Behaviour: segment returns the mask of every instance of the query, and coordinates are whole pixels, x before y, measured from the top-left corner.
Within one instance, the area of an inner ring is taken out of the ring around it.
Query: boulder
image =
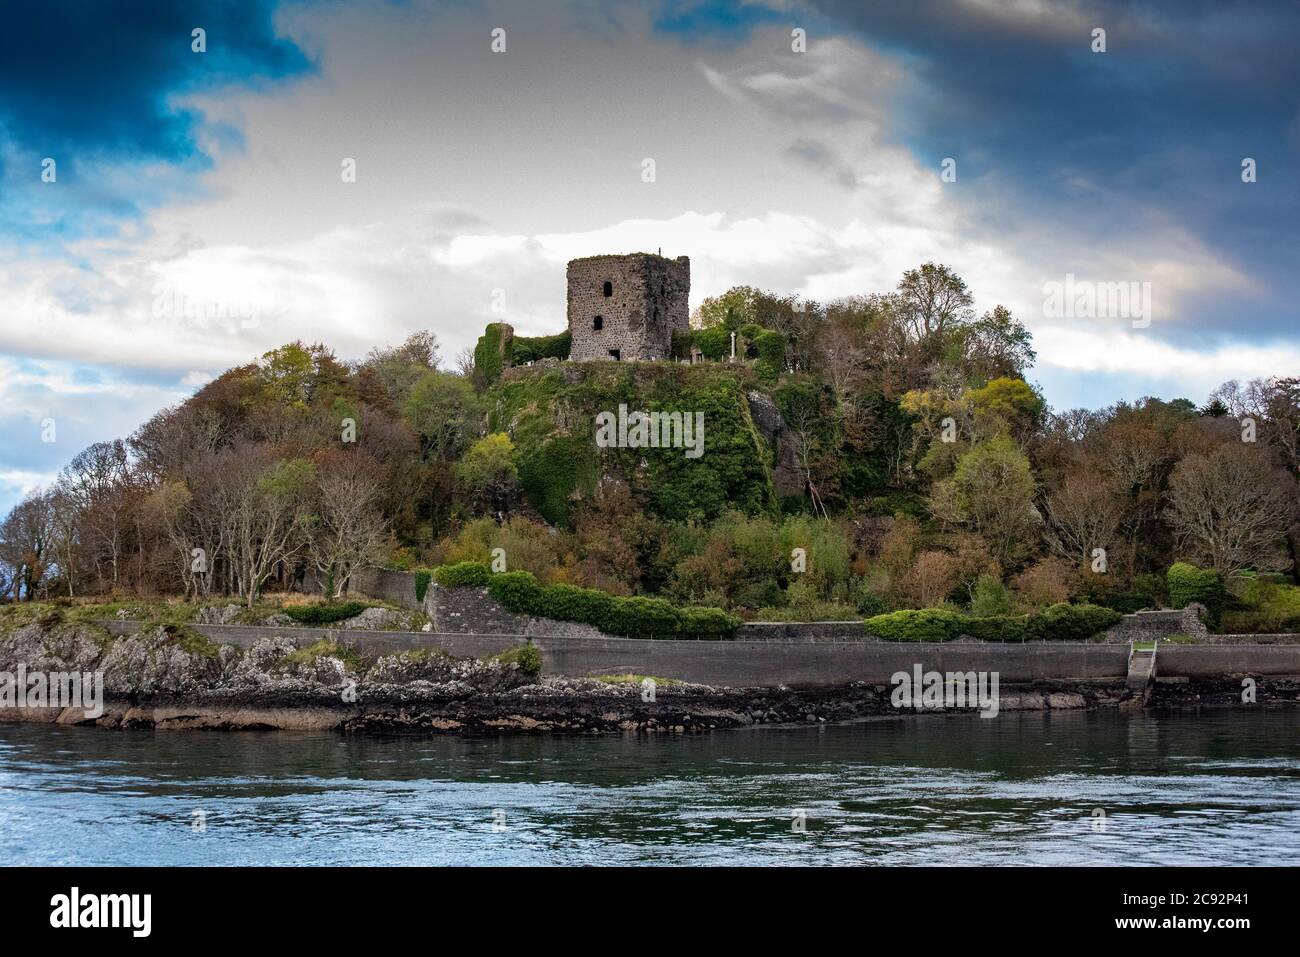
[[[359,614],[343,621],[339,624],[339,628],[354,630],[385,630],[404,629],[409,627],[410,619],[407,614],[396,610],[382,607],[372,607],[366,609]]]
[[[244,609],[241,605],[233,603],[222,605],[215,605],[205,606],[199,609],[194,618],[194,623],[203,624],[225,625],[233,623],[242,613]]]

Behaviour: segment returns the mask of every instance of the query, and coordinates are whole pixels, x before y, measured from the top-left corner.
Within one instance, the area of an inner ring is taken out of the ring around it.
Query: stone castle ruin
[[[601,255],[569,261],[567,269],[567,319],[571,337],[570,360],[658,360],[671,358],[673,333],[689,331],[690,259],[684,255],[674,260],[645,252],[625,255]]]

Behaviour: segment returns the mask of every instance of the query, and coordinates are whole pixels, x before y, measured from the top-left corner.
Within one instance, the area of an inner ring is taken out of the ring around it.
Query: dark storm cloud
[[[1261,289],[1237,328],[1224,328],[1231,302],[1208,303],[1194,324],[1247,336],[1290,332],[1298,318],[1290,286],[1300,264],[1295,224],[1300,218],[1300,187],[1295,172],[1300,155],[1300,3],[1257,0],[1229,5],[1198,0],[1023,4],[972,2],[863,3],[858,0],[811,0],[824,18],[849,29],[869,44],[904,58],[915,82],[896,108],[898,138],[934,167],[946,156],[957,157],[963,178],[994,177],[1020,201],[983,214],[990,222],[1031,214],[1098,241],[1161,222],[1187,231]],[[1246,186],[1239,177],[1245,156],[1258,162],[1258,183]],[[1107,53],[1091,52],[1092,29],[1106,29]]]
[[[311,66],[300,49],[276,35],[272,23],[273,3],[212,0],[125,0],[121,2],[56,0],[7,6],[0,37],[0,161],[9,160],[3,173],[6,186],[29,183],[33,158],[57,157],[60,180],[72,178],[89,163],[204,163],[196,139],[197,115],[173,103],[172,97],[231,84],[258,84],[303,72]],[[108,217],[127,215],[149,202],[150,188],[113,190],[110,179],[81,195],[81,202]],[[191,30],[206,29],[207,53],[191,51]],[[217,134],[238,140],[236,132],[224,129]]]

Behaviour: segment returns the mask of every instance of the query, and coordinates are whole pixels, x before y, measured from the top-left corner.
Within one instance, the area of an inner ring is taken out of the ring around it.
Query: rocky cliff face
[[[751,390],[745,393],[751,416],[757,429],[774,453],[775,460],[773,468],[772,481],[777,496],[802,496],[805,491],[803,474],[799,467],[794,440],[788,433],[785,422],[774,400],[762,392]]]

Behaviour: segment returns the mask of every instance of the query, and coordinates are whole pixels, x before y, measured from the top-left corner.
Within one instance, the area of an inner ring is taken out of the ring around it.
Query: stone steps
[[[1121,699],[1121,707],[1144,708],[1150,696],[1156,673],[1156,649],[1139,649],[1134,647],[1130,654],[1124,694]]]

